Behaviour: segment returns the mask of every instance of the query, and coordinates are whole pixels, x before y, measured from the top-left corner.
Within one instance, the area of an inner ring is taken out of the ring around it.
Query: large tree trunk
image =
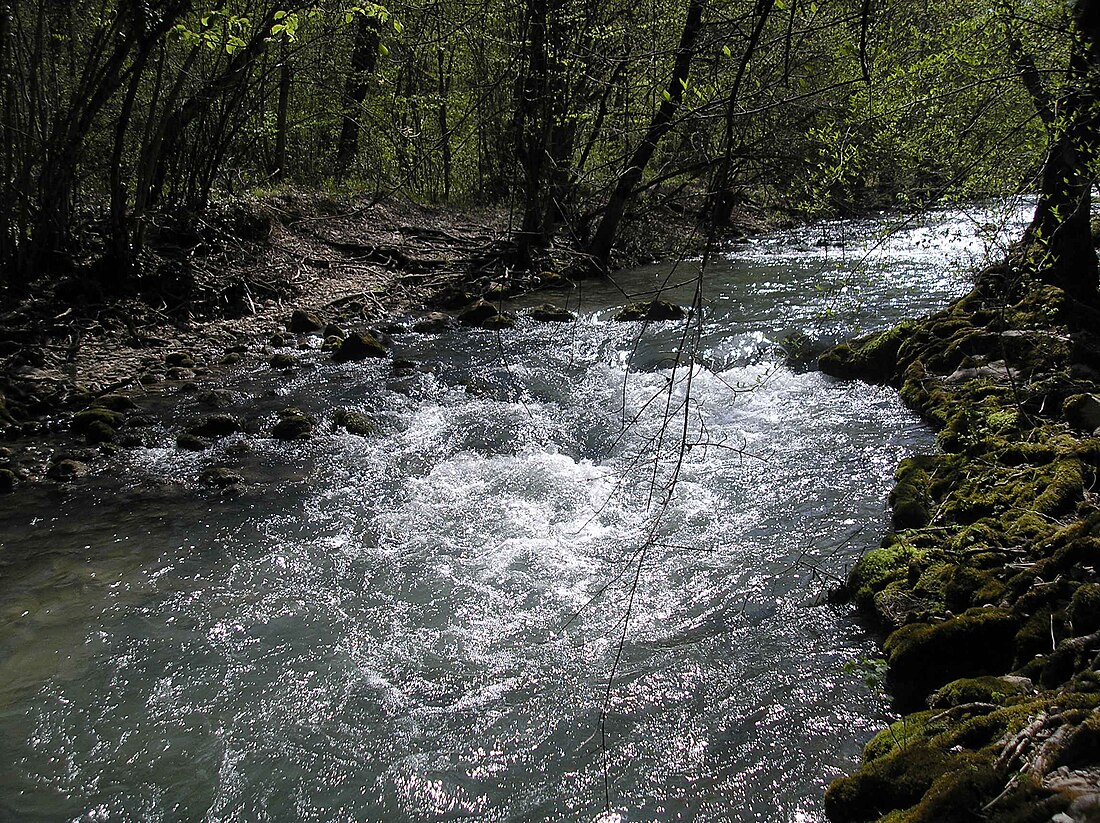
[[[1076,37],[1070,61],[1068,92],[1059,105],[1060,121],[1054,125],[1050,147],[1041,173],[1039,199],[1034,217],[1025,234],[1025,246],[1041,280],[1062,288],[1074,298],[1087,302],[1097,302],[1098,263],[1090,228],[1091,193],[1100,143],[1100,0],[1078,0],[1071,7],[1076,28]]]

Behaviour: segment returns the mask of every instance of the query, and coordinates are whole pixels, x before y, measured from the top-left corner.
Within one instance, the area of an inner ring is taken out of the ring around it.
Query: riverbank
[[[141,443],[140,433],[128,424],[144,394],[187,389],[197,379],[215,378],[220,371],[254,360],[279,368],[281,349],[312,345],[307,336],[320,334],[331,348],[347,335],[361,331],[384,339],[386,324],[397,316],[443,310],[455,316],[480,299],[493,301],[529,291],[563,292],[575,287],[578,253],[566,243],[549,250],[544,271],[515,271],[503,263],[510,233],[508,214],[499,209],[451,209],[367,198],[341,199],[315,193],[289,192],[259,200],[243,200],[215,209],[187,233],[166,230],[156,239],[159,256],[130,287],[108,294],[81,271],[4,296],[0,320],[0,493],[42,481],[69,483],[102,454]],[[703,239],[694,235],[688,216],[664,213],[647,217],[629,230],[616,264],[626,266],[696,250]],[[775,219],[747,206],[730,229],[736,237],[773,225]],[[80,415],[98,407],[107,413]],[[455,320],[439,317],[441,328]]]
[[[830,820],[948,823],[974,820],[1075,823],[1100,820],[1100,496],[1100,346],[1096,313],[1069,302],[1064,293],[1005,265],[984,271],[977,288],[939,313],[829,350],[818,361],[826,373],[898,386],[904,400],[938,430],[940,453],[909,458],[898,467],[891,497],[893,531],[851,570],[845,593],[884,632],[888,682],[903,717],[868,743],[859,772],[832,782],[825,797]]]

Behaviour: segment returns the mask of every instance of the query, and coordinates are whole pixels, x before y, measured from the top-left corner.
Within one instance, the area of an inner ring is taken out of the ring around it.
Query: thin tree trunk
[[[335,175],[338,180],[343,180],[357,157],[360,129],[361,107],[369,89],[369,77],[376,70],[380,41],[380,26],[377,18],[361,14],[357,21],[350,66],[342,97],[342,123],[335,160]]]
[[[599,271],[606,272],[611,249],[626,209],[660,141],[671,128],[686,88],[706,0],[690,0],[672,74],[662,103],[655,114],[647,132],[632,154],[620,175],[588,251],[593,265]]]

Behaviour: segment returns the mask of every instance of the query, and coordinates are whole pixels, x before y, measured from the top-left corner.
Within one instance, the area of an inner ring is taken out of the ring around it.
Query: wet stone
[[[315,423],[313,418],[297,408],[291,408],[280,413],[280,418],[273,428],[272,436],[277,439],[287,441],[308,439],[312,434]]]
[[[227,436],[241,430],[240,420],[230,414],[211,414],[196,422],[188,427],[187,433],[202,438],[218,438]]]
[[[445,332],[456,327],[458,323],[455,318],[448,314],[441,312],[431,312],[413,324],[412,329],[414,332],[422,334],[437,334]]]
[[[136,408],[136,404],[131,398],[124,395],[116,394],[109,394],[98,398],[93,402],[93,406],[108,409],[117,412],[123,412],[132,410]]]
[[[384,357],[388,354],[386,348],[373,336],[368,333],[354,333],[344,340],[340,347],[333,352],[333,359],[337,362],[359,361],[372,357]]]
[[[164,361],[165,365],[169,367],[190,368],[196,366],[195,362],[189,353],[183,352],[175,352],[165,356]]]
[[[338,409],[333,418],[337,426],[344,429],[351,434],[359,436],[368,436],[377,432],[377,426],[372,418],[361,412],[345,409]]]
[[[296,333],[312,333],[321,331],[325,325],[321,319],[316,313],[297,308],[292,314],[288,327],[291,332]]]
[[[222,489],[242,485],[245,481],[241,475],[229,468],[221,466],[214,466],[206,468],[202,471],[199,477],[200,482],[207,486]]]
[[[640,302],[627,304],[615,315],[614,319],[620,321],[637,321],[641,320],[656,321],[678,320],[684,318],[686,313],[682,307],[664,300],[656,299],[649,302]]]
[[[88,466],[83,462],[69,458],[63,458],[54,463],[50,468],[48,472],[49,477],[56,480],[63,481],[70,481],[85,476],[88,472]]]
[[[210,447],[211,443],[200,437],[189,433],[179,434],[176,440],[176,444],[178,448],[188,451],[202,451]]]
[[[571,312],[561,307],[547,303],[532,308],[529,312],[529,316],[533,319],[542,322],[570,322],[576,319],[576,316]]]
[[[0,469],[0,494],[4,494],[13,492],[16,484],[16,475],[11,469]]]
[[[296,363],[295,359],[292,355],[285,353],[276,353],[269,361],[270,367],[276,370],[289,370],[294,368]]]

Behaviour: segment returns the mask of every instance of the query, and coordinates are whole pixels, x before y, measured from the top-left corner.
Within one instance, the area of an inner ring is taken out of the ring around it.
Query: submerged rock
[[[71,481],[82,477],[88,474],[89,468],[86,463],[72,458],[62,458],[53,463],[48,472],[48,476],[55,480],[62,481]]]
[[[685,309],[668,301],[660,299],[655,299],[648,302],[639,302],[627,304],[613,318],[618,321],[639,321],[644,320],[652,322],[676,320],[683,319],[686,315]]]
[[[16,476],[14,472],[6,468],[0,470],[0,494],[4,494],[13,492],[16,484]]]
[[[205,485],[221,489],[244,485],[244,478],[239,474],[231,469],[221,466],[215,466],[204,469],[201,473],[199,478],[201,483]]]
[[[387,357],[387,349],[372,335],[368,333],[352,333],[333,352],[333,361],[340,362],[358,361],[373,357]]]

